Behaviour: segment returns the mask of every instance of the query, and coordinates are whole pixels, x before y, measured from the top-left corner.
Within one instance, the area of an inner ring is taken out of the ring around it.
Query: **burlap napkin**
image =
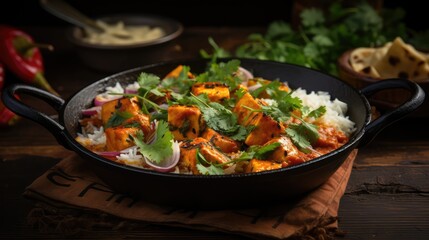
[[[64,223],[72,221],[74,227],[79,226],[87,229],[99,225],[111,227],[125,219],[128,223],[146,223],[179,226],[194,229],[225,232],[242,235],[259,239],[283,239],[307,236],[328,238],[338,229],[337,216],[340,199],[343,195],[349,178],[357,150],[354,150],[343,164],[327,182],[298,201],[262,208],[232,210],[198,211],[160,206],[136,200],[114,192],[100,180],[95,175],[85,164],[83,160],[74,154],[64,159],[33,182],[24,192],[24,196],[36,201],[36,207],[29,215],[29,223],[41,226],[53,225],[56,230],[70,231],[70,226]]]

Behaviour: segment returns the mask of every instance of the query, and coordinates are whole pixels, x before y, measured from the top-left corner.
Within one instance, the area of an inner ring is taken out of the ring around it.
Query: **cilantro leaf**
[[[301,16],[300,14],[302,24],[307,27],[322,24],[325,22],[325,18],[322,11],[319,9],[313,8],[309,8],[311,9],[305,9],[301,12]]]
[[[211,45],[213,49],[213,53],[211,54],[202,49],[200,51],[200,55],[204,58],[213,58],[211,59],[224,58],[231,57],[231,54],[227,51],[224,49],[219,47],[216,43],[213,38],[209,37],[208,40],[209,44]]]
[[[311,143],[313,143],[318,140],[319,134],[318,136],[317,126],[303,121],[299,124],[289,124],[287,129],[286,130],[287,135],[290,137],[293,142],[301,151],[305,153],[309,153],[309,149],[311,148]]]
[[[290,113],[286,113],[280,110],[278,107],[274,106],[261,106],[261,111],[271,117],[275,120],[279,122],[283,122],[287,121],[290,117]]]
[[[200,173],[204,175],[223,175],[224,173],[224,172],[222,168],[223,167],[217,166],[206,160],[204,156],[200,153],[199,149],[197,149],[196,154],[197,164],[197,168]]]
[[[177,78],[172,77],[168,78],[162,80],[161,85],[163,88],[167,89],[171,89],[176,94],[186,94],[190,90],[192,85],[195,83],[195,79],[190,79],[188,75],[190,71],[190,67],[183,64],[182,69]]]
[[[164,121],[159,121],[156,129],[155,136],[155,141],[150,144],[145,143],[143,140],[143,134],[140,130],[137,135],[133,139],[135,143],[138,147],[139,152],[148,159],[156,163],[160,163],[165,159],[173,154],[173,147],[172,149],[173,141],[173,137],[172,133],[168,130],[168,123]]]
[[[199,108],[208,127],[212,129],[225,135],[233,137],[236,140],[240,139],[244,139],[248,132],[246,129],[239,125],[237,121],[237,117],[232,111],[220,104],[216,102],[210,102],[206,94],[201,94],[196,96],[191,93],[191,97],[183,97],[179,103],[187,105],[195,105]]]
[[[314,110],[309,112],[309,113],[304,114],[304,117],[311,117],[318,118],[325,114],[326,112],[326,106],[320,106],[320,107]]]
[[[160,78],[157,76],[153,74],[142,72],[139,76],[137,80],[138,83],[141,89],[142,88],[148,90],[150,90],[157,87],[160,83]]]
[[[113,112],[112,116],[109,118],[106,124],[105,128],[116,127],[121,125],[127,120],[134,116],[130,113],[126,111],[120,111],[116,110],[118,111]]]
[[[280,144],[279,142],[275,142],[264,146],[255,145],[251,146],[236,159],[234,160],[242,160],[261,159],[266,159],[267,155],[269,154],[280,146]]]
[[[205,72],[197,76],[196,79],[197,82],[216,82],[225,83],[230,89],[234,89],[241,83],[241,79],[234,74],[238,69],[240,65],[240,61],[235,59],[227,62],[220,62],[218,63],[214,62],[210,64],[209,69]]]

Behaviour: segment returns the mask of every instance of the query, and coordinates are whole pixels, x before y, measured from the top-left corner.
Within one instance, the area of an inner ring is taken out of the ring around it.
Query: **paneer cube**
[[[283,167],[295,165],[304,162],[306,157],[303,153],[299,151],[297,147],[293,144],[290,138],[286,136],[281,136],[281,137],[273,139],[265,144],[266,145],[271,144],[276,142],[280,143],[280,146],[276,149],[269,155],[268,159],[278,163],[281,163]]]
[[[180,159],[178,165],[181,172],[191,172],[194,174],[201,174],[197,167],[198,160],[197,159],[197,148],[204,157],[208,162],[217,163],[225,163],[231,160],[225,155],[217,149],[207,140],[203,138],[198,137],[191,141],[183,141],[180,146],[181,148]],[[224,167],[225,168],[229,167],[226,164]]]
[[[193,106],[173,105],[168,108],[168,123],[175,140],[180,141],[188,139],[193,139],[199,136],[202,131],[204,130],[205,126],[201,111],[197,107]]]
[[[250,122],[254,121],[258,119],[262,116],[262,113],[258,112],[253,112],[251,109],[259,110],[261,107],[256,99],[254,99],[252,95],[249,94],[251,93],[245,93],[236,104],[233,110],[233,111],[237,116],[237,120],[239,124],[244,126],[248,126]]]
[[[108,128],[105,130],[106,140],[106,150],[109,151],[119,151],[123,150],[132,146],[134,146],[134,142],[131,136],[135,136],[139,128],[131,127],[131,128],[120,126],[118,127]]]
[[[155,131],[156,130],[151,127],[150,119],[148,115],[141,113],[140,113],[128,119],[124,122],[123,126],[132,126],[136,127],[137,124],[143,132],[144,136],[144,140],[147,141],[148,139]]]
[[[178,65],[177,67],[167,74],[164,78],[175,78],[179,77],[180,74],[183,70],[183,65]],[[192,79],[196,77],[192,74],[193,73],[188,72],[188,78]]]
[[[230,97],[230,92],[228,86],[222,83],[216,82],[204,82],[202,83],[197,83],[192,86],[192,92],[194,95],[207,94],[207,95],[210,100],[211,101],[216,102],[220,102],[224,100],[225,99],[229,99]]]
[[[110,101],[103,104],[101,108],[101,118],[104,126],[105,126],[112,115],[116,112],[126,112],[134,116],[140,113],[141,113],[141,107],[136,97],[132,97],[134,98],[123,98]]]
[[[203,133],[201,137],[207,140],[222,151],[222,152],[227,153],[231,153],[236,152],[240,150],[240,144],[239,142],[234,140],[215,131],[213,129],[207,128]]]
[[[249,163],[245,168],[245,172],[247,173],[256,172],[260,172],[269,170],[278,169],[282,167],[282,164],[267,160],[265,160],[252,159]]]
[[[284,126],[280,124],[268,115],[261,113],[261,117],[257,118],[253,121],[248,124],[252,126],[253,124],[254,128],[246,138],[245,142],[248,146],[257,145],[263,145],[274,138],[278,137],[285,132]]]

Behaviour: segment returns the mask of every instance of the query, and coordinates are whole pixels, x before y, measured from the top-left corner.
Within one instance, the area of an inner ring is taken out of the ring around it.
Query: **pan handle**
[[[22,93],[35,97],[42,100],[52,106],[58,113],[64,105],[65,101],[55,95],[48,92],[35,87],[29,85],[19,84],[12,84],[4,89],[2,96],[3,101],[5,106],[9,108],[10,110],[23,117],[31,120],[38,123],[44,127],[51,132],[59,143],[65,147],[69,149],[64,132],[65,127],[47,115],[32,108],[24,103],[18,99],[17,94]]]
[[[403,118],[407,115],[414,111],[420,106],[421,106],[425,99],[425,93],[423,89],[416,83],[408,80],[400,79],[386,79],[388,80],[383,80],[370,85],[364,88],[360,91],[366,98],[382,90],[389,89],[399,88],[404,89],[410,92],[412,96],[408,100],[398,107],[382,115],[378,118],[366,126],[364,135],[360,141],[358,147],[359,148],[363,147],[371,142],[381,130],[395,122]]]

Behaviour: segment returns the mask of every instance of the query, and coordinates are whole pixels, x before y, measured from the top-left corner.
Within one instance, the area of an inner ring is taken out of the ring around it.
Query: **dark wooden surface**
[[[341,202],[339,213],[339,228],[346,232],[345,239],[429,239],[429,130],[427,118],[410,116],[388,127],[370,144],[360,149],[353,170],[346,192]],[[58,144],[50,133],[45,128],[23,118],[16,126],[0,130],[0,212],[0,239],[30,238],[47,239],[57,239],[62,237],[52,232],[45,233],[26,225],[26,217],[33,204],[21,196],[25,187],[70,152]],[[63,98],[67,98],[84,86],[110,74],[94,71],[81,64],[72,47],[65,39],[63,29],[55,28],[32,27],[24,29],[39,41],[53,44],[57,49],[51,53],[43,52],[46,68],[46,75],[54,88],[58,89]],[[231,49],[243,42],[249,33],[262,30],[251,28],[194,28],[188,28],[172,50],[171,58],[185,58],[198,57],[200,48],[210,49],[207,39],[211,35],[221,46]],[[84,238],[116,239],[122,238],[169,239],[243,239],[240,237],[223,233],[206,232],[162,226],[146,225],[140,228],[128,231],[120,231],[103,229],[85,233]],[[54,111],[39,101],[28,97],[23,100],[49,114],[55,115]]]

